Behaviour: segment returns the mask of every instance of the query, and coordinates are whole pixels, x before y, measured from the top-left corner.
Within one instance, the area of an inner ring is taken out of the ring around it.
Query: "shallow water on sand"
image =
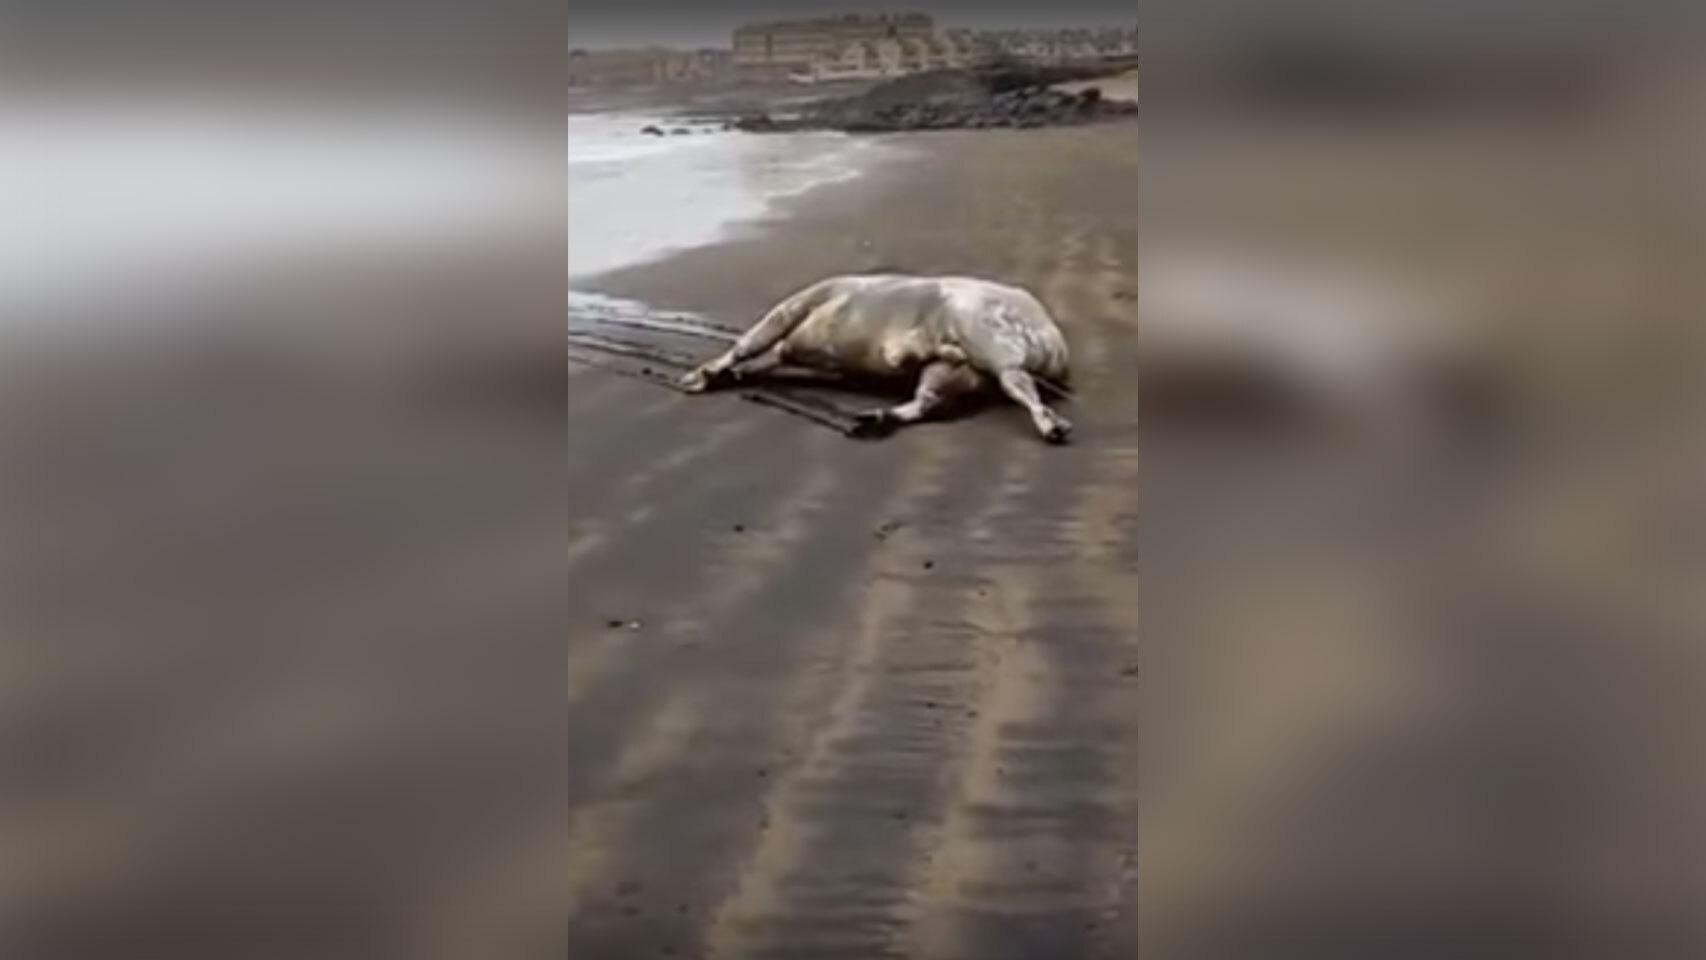
[[[570,114],[568,121],[568,277],[574,281],[659,257],[671,251],[716,242],[740,224],[764,218],[773,202],[822,185],[856,177],[884,149],[874,141],[833,133],[757,135],[721,130],[720,124],[695,125],[643,113]],[[659,137],[639,132],[647,125],[693,132]]]

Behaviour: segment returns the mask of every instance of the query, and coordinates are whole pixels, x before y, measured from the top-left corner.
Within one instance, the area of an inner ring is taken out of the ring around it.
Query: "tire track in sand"
[[[846,660],[835,673],[828,714],[811,736],[799,763],[778,781],[765,802],[766,829],[709,925],[707,957],[890,956],[914,914],[905,882],[922,824],[933,816],[935,772],[955,751],[964,711],[955,708],[965,691],[967,633],[955,614],[955,601],[918,572],[943,543],[958,540],[967,522],[950,523],[950,529],[907,527],[895,533],[873,563]],[[950,458],[933,445],[919,447],[919,461],[886,511],[889,516],[926,517],[948,511],[928,506],[932,499],[975,510],[979,499],[999,495],[1003,480],[994,478],[989,461],[1012,447],[982,448]],[[1036,444],[1026,442],[1008,464],[1035,462]]]
[[[751,772],[773,763],[783,724],[777,712],[788,688],[822,656],[779,611],[797,603],[807,610],[837,609],[848,590],[844,575],[820,575],[825,565],[859,555],[848,547],[870,541],[870,511],[891,489],[881,473],[868,474],[865,488],[849,489],[820,445],[845,444],[844,439],[813,431],[805,452],[787,462],[807,465],[801,479],[784,483],[793,492],[772,515],[751,522],[765,534],[727,537],[712,547],[716,557],[690,564],[713,575],[653,618],[657,653],[641,662],[624,664],[601,684],[601,698],[581,711],[617,706],[640,678],[662,675],[669,689],[689,687],[699,691],[692,723],[673,725],[685,734],[668,740],[668,751],[654,754],[656,775],[645,796],[613,816],[594,816],[584,833],[600,838],[592,866],[580,868],[570,940],[576,956],[629,955],[667,949],[696,956],[689,945],[699,937],[699,907],[723,870],[745,846],[757,842],[760,795],[769,784]],[[692,818],[679,815],[683,792],[700,798]],[[644,885],[645,891],[625,897],[608,884]],[[620,784],[609,779],[590,791],[597,798]],[[745,635],[727,635],[739,623]]]

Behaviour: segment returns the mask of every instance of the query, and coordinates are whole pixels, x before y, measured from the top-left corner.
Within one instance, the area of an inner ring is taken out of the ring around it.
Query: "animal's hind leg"
[[[680,382],[688,391],[701,391],[729,379],[736,364],[769,354],[801,323],[810,315],[811,310],[802,297],[796,296],[788,299],[774,308],[762,319],[739,338],[729,350],[684,375]]]
[[[941,411],[956,399],[977,391],[983,383],[981,375],[967,365],[943,361],[937,361],[926,366],[922,371],[913,397],[904,404],[865,412],[857,416],[856,435],[867,436],[887,434],[900,426],[921,421]]]
[[[1070,434],[1071,425],[1067,420],[1048,408],[1039,397],[1034,380],[1027,372],[1018,368],[1010,368],[1000,372],[998,379],[1002,390],[1013,400],[1026,408],[1038,433],[1046,440],[1053,443],[1064,442]]]

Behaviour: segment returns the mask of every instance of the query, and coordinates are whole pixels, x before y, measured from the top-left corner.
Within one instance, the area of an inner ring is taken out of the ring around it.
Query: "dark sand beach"
[[[1074,128],[913,134],[899,141],[911,156],[788,201],[760,229],[576,286],[744,326],[784,294],[826,275],[880,267],[992,277],[1030,287],[1055,310],[1073,349],[1075,442],[1058,449],[1039,442],[1019,408],[1001,403],[959,420],[862,443],[728,394],[692,398],[581,366],[569,369],[571,631],[569,642],[571,957],[1131,957],[1136,951],[1136,122]]]

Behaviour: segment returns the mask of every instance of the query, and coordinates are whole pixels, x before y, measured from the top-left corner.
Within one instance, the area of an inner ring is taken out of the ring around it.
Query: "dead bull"
[[[1068,350],[1062,333],[1040,300],[1021,288],[973,278],[884,275],[835,276],[805,288],[780,302],[723,354],[683,376],[681,383],[690,390],[700,391],[787,364],[865,377],[917,377],[914,396],[905,403],[859,414],[863,433],[880,433],[929,418],[958,400],[996,388],[1027,410],[1038,434],[1052,443],[1066,440],[1072,425],[1044,404],[1037,390],[1037,377],[1064,383],[1068,376]]]

